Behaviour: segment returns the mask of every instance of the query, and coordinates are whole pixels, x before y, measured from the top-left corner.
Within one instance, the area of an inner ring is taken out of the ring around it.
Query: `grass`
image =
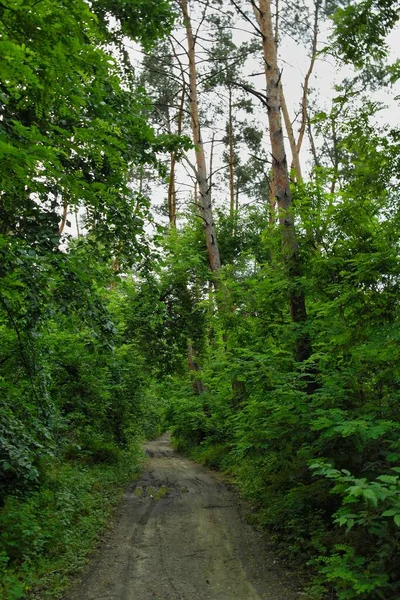
[[[93,550],[110,517],[111,512],[120,499],[126,484],[136,478],[141,464],[141,453],[137,448],[119,455],[114,464],[99,464],[91,465],[78,462],[69,462],[49,467],[39,488],[27,496],[9,496],[0,511],[0,600],[53,600],[60,598],[72,574],[82,569],[89,553]]]

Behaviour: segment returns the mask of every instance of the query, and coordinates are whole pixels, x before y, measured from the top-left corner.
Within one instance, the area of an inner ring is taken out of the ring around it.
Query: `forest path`
[[[213,473],[175,453],[171,448],[168,435],[144,445],[149,458],[145,470],[133,489],[127,492],[115,519],[115,523],[97,557],[82,579],[65,600],[297,600],[301,597],[290,584],[290,576],[279,567],[271,553],[266,550],[261,536],[242,520],[238,496]]]

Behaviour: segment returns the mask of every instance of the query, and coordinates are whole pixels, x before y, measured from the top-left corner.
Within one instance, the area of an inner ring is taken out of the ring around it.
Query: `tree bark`
[[[171,228],[176,228],[176,196],[175,173],[175,165],[176,163],[175,152],[171,152],[170,157],[170,170],[168,192],[168,209],[169,223]]]
[[[285,127],[288,137],[291,150],[292,158],[292,167],[294,171],[295,178],[297,183],[302,183],[303,181],[298,149],[295,138],[292,124],[287,106],[285,97],[283,89],[281,84],[280,89],[280,98],[282,114],[285,122]]]
[[[63,203],[63,210],[62,215],[61,222],[59,226],[59,234],[61,235],[63,233],[66,223],[68,212],[68,205],[67,201],[64,200]]]
[[[315,167],[319,167],[320,165],[315,144],[314,138],[310,121],[308,117],[307,118],[307,129],[309,141],[310,143],[311,151],[313,158]]]
[[[234,178],[234,152],[233,129],[232,99],[232,88],[229,86],[228,116],[228,127],[229,149],[229,178],[230,200],[230,215],[233,220],[235,210],[235,201]]]
[[[168,207],[169,219],[170,227],[176,228],[176,190],[175,173],[176,159],[175,152],[171,152],[170,171],[168,193]],[[177,123],[177,135],[181,135],[182,131],[183,113],[184,107],[184,103],[186,91],[185,81],[183,78],[183,84],[181,98],[178,112]]]
[[[306,74],[303,87],[302,106],[302,115],[301,124],[299,132],[299,137],[297,143],[297,152],[299,156],[302,145],[308,121],[308,99],[309,83],[314,67],[317,53],[318,35],[320,0],[315,0],[314,24],[313,27],[313,35],[311,51],[311,58],[309,68]]]
[[[199,214],[200,210],[199,212],[198,194],[198,186],[197,179],[194,184],[194,210],[195,214]]]
[[[240,190],[239,183],[237,180],[236,184],[235,197],[235,209],[234,228],[234,232],[233,230],[234,235],[236,235],[238,230],[239,214],[239,198]]]
[[[193,34],[188,8],[188,0],[178,0],[182,10],[186,32],[188,49],[189,69],[189,100],[192,126],[193,140],[195,145],[196,163],[196,176],[200,198],[201,217],[204,223],[205,235],[210,268],[213,272],[220,270],[221,262],[216,233],[213,218],[211,198],[211,190],[207,174],[207,169],[200,125],[198,105],[197,74],[195,58],[195,40]]]
[[[274,225],[276,216],[276,194],[274,174],[272,172],[269,185],[269,223],[270,225]]]
[[[288,275],[290,288],[289,297],[291,319],[296,323],[303,323],[307,318],[305,295],[298,281],[301,274],[300,256],[296,237],[288,166],[284,143],[281,114],[281,75],[279,70],[273,25],[270,0],[251,0],[255,16],[262,34],[263,50],[267,91],[269,132],[272,151],[273,168],[275,191],[281,235],[283,255]],[[302,361],[309,357],[311,351],[309,339],[304,335],[300,335],[297,341],[296,354],[296,360]]]
[[[197,395],[202,394],[205,390],[204,384],[197,374],[200,374],[200,368],[197,362],[196,357],[196,353],[194,347],[190,341],[188,344],[188,363],[189,371],[193,373],[192,385],[193,393]]]
[[[212,200],[213,176],[214,152],[215,136],[215,132],[213,132],[212,136],[210,152],[209,167],[209,171],[210,175],[209,176],[210,196],[211,202]]]
[[[292,157],[292,167],[295,172],[296,181],[300,183],[303,181],[299,156],[299,150],[298,152],[292,124],[287,106],[283,88],[281,84],[280,96],[282,113],[285,123],[285,127],[288,137],[290,145]],[[276,50],[278,49],[279,41],[279,0],[276,0],[275,7],[274,39]]]

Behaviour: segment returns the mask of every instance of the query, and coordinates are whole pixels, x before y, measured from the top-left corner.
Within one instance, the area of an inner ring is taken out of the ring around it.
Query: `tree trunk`
[[[276,216],[276,198],[275,181],[273,172],[272,172],[269,185],[269,223],[270,225],[274,225]]]
[[[235,197],[235,208],[234,229],[234,235],[236,235],[238,230],[239,216],[239,194],[240,192],[239,183],[237,180],[236,184]]]
[[[292,168],[294,170],[297,183],[302,183],[303,181],[300,160],[300,153],[296,143],[295,137],[292,124],[286,102],[286,100],[283,88],[281,83],[280,90],[280,97],[282,114],[284,119],[286,132],[288,136],[292,157]],[[277,54],[279,42],[279,0],[276,0],[275,7],[274,39],[276,51]]]
[[[315,167],[319,167],[320,166],[319,159],[318,157],[314,139],[311,124],[309,119],[307,116],[307,129],[309,141],[310,145]]]
[[[233,88],[229,87],[228,116],[228,127],[229,149],[229,178],[230,200],[230,215],[233,220],[235,210],[235,201],[234,178],[234,152],[233,129],[232,99],[232,89]]]
[[[171,228],[176,228],[176,197],[175,174],[175,165],[176,163],[175,152],[171,152],[170,159],[170,170],[168,192],[168,207],[169,223]]]
[[[188,362],[189,372],[193,373],[192,384],[193,393],[197,395],[202,394],[205,390],[204,384],[198,376],[200,372],[200,368],[197,362],[196,357],[196,353],[192,345],[189,341],[188,348]]]
[[[175,173],[176,159],[175,152],[171,152],[170,171],[168,193],[168,207],[169,219],[170,227],[176,228],[176,190]],[[186,91],[185,80],[183,80],[183,84],[181,97],[178,114],[177,123],[177,135],[181,135],[182,131],[183,113],[184,107],[184,103]]]
[[[212,200],[213,177],[214,171],[213,173],[214,155],[215,134],[215,132],[213,132],[212,136],[210,152],[209,169],[209,174],[210,172],[209,178],[210,196],[211,202]]]
[[[195,214],[199,214],[200,210],[199,211],[198,194],[198,186],[197,179],[194,184],[194,210]]]
[[[295,177],[297,183],[302,183],[303,181],[302,173],[301,168],[299,156],[299,150],[297,146],[293,130],[293,128],[286,102],[284,92],[282,86],[280,86],[280,96],[281,108],[285,124],[285,128],[287,133],[291,150],[292,158],[292,167],[294,171]]]
[[[314,68],[317,52],[319,18],[320,0],[316,0],[315,3],[314,22],[313,29],[313,35],[311,51],[311,58],[309,68],[306,74],[303,87],[302,106],[302,115],[298,141],[297,142],[297,153],[300,154],[300,152],[306,129],[308,120],[308,95],[310,79]]]
[[[267,90],[269,132],[272,151],[274,181],[282,243],[283,255],[289,279],[290,287],[289,297],[291,317],[295,323],[301,323],[305,321],[307,316],[304,292],[297,280],[301,274],[299,251],[296,238],[288,165],[285,151],[280,102],[281,96],[281,75],[278,67],[277,54],[272,18],[270,0],[258,0],[258,5],[252,2],[255,15],[263,37],[263,49]],[[309,357],[311,351],[309,339],[304,335],[300,335],[297,342],[296,353],[296,359],[302,361]]]
[[[63,203],[63,209],[61,221],[59,228],[59,234],[61,235],[63,233],[66,223],[68,212],[68,204],[66,200],[64,200]]]
[[[195,145],[196,163],[196,176],[200,198],[201,217],[204,223],[206,242],[208,254],[210,269],[214,272],[219,270],[221,265],[220,257],[213,217],[211,199],[211,191],[207,175],[207,171],[204,148],[201,133],[198,106],[197,75],[195,59],[195,42],[188,10],[188,0],[179,0],[183,15],[186,30],[188,49],[190,90],[189,98],[193,137],[193,141]]]

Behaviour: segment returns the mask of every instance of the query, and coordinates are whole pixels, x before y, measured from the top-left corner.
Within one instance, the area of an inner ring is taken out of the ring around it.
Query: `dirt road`
[[[147,444],[146,449],[149,459],[146,469],[132,491],[128,492],[116,518],[115,525],[94,563],[80,582],[65,600],[299,600],[301,596],[290,585],[290,576],[279,567],[271,554],[265,550],[261,536],[242,520],[239,510],[238,496],[209,471],[173,452],[167,435]]]

